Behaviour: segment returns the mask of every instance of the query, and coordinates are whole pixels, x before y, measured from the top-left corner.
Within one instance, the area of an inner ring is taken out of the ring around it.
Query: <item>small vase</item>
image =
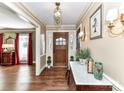
[[[50,69],[50,65],[46,66],[49,68],[47,69]]]

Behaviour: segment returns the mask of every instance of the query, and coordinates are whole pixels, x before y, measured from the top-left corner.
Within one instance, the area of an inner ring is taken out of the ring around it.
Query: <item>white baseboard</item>
[[[124,87],[117,82],[106,74],[104,72],[103,76],[109,80],[112,84],[114,89],[118,91],[124,91]]]
[[[29,63],[27,62],[19,62],[22,63]],[[34,60],[33,63],[36,63]]]

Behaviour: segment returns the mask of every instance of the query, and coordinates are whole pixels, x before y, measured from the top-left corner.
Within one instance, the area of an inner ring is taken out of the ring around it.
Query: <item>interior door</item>
[[[68,58],[68,32],[54,32],[53,35],[53,65],[56,66],[67,66]]]

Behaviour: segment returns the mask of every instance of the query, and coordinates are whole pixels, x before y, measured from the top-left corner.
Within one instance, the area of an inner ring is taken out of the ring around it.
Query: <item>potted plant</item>
[[[47,67],[50,68],[51,64],[51,56],[48,56],[47,59]]]
[[[74,56],[70,56],[70,61],[74,61]]]
[[[84,49],[80,51],[80,58],[82,59],[83,63],[87,63],[88,59],[91,58],[90,50],[88,48],[84,48]]]
[[[84,50],[78,50],[76,54],[76,59],[77,57],[82,64],[84,63],[87,63],[87,60],[91,57],[90,50],[87,48],[82,49]]]

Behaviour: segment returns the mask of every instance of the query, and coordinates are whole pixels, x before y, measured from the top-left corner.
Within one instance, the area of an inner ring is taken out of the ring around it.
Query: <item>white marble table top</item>
[[[76,85],[112,85],[111,82],[109,82],[104,76],[102,80],[99,80],[95,79],[94,75],[92,74],[87,73],[87,65],[85,64],[81,64],[78,62],[70,62],[70,65],[73,75]]]

